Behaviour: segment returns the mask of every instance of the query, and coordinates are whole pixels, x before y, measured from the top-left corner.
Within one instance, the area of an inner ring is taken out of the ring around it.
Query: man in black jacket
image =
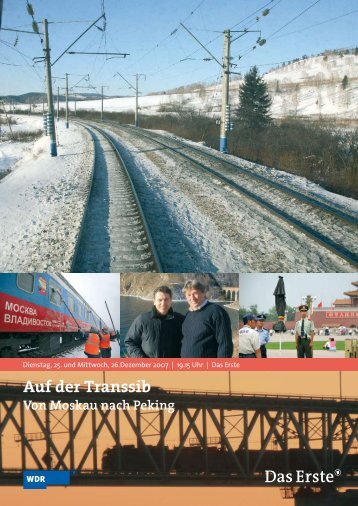
[[[125,340],[125,344],[128,355],[132,358],[179,358],[181,349],[182,333],[181,329],[184,318],[182,314],[173,311],[171,306],[172,302],[172,293],[169,287],[165,286],[160,286],[154,290],[154,304],[152,310],[148,312],[140,314],[133,322],[128,331]]]
[[[183,290],[189,305],[189,310],[185,318],[182,329],[183,333],[183,339],[181,353],[181,357],[186,358],[228,358],[232,357],[233,347],[231,324],[228,314],[222,307],[207,300],[205,286],[196,280],[186,282]]]

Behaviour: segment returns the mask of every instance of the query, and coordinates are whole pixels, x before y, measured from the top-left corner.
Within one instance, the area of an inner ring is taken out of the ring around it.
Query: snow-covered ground
[[[34,142],[12,142],[9,138],[9,128],[7,124],[1,124],[0,151],[0,179],[8,172],[9,172],[16,163],[19,160],[31,150],[33,146]],[[11,125],[11,129],[13,132],[26,131],[35,131],[42,128],[42,118],[31,116],[11,115],[11,119],[16,121],[16,123]],[[3,115],[1,119],[5,119]]]
[[[14,123],[10,122],[11,129],[13,132],[26,131],[26,132],[31,131],[35,131],[43,128],[43,124],[42,117],[25,115],[13,115],[9,116]],[[9,135],[9,127],[7,123],[1,125],[2,134]],[[2,115],[2,120],[6,122],[6,118]]]
[[[163,130],[152,130],[158,134],[190,144],[196,148],[200,147],[202,150],[228,161],[250,172],[255,173],[275,182],[282,184],[305,195],[314,197],[320,200],[334,205],[335,207],[353,215],[358,218],[358,201],[352,198],[346,197],[329,191],[304,177],[253,162],[243,159],[233,155],[225,154],[221,153],[214,149],[201,144],[183,138],[179,136]]]
[[[1,211],[0,230],[0,271],[37,271],[56,270],[69,271],[86,203],[93,166],[93,146],[89,136],[84,129],[72,124],[70,129],[66,129],[63,122],[56,124],[59,144],[57,157],[50,157],[49,137],[43,136],[35,142],[23,143],[7,142],[0,144],[0,151],[3,155],[0,160],[0,170],[4,168],[12,171],[0,180],[0,207]],[[22,126],[31,129],[39,128],[38,123],[41,119],[34,117],[26,117]]]

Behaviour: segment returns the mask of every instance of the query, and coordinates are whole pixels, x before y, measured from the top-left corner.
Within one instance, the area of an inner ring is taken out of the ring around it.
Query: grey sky
[[[107,301],[108,307],[111,313],[116,329],[119,329],[120,321],[120,274],[91,273],[89,274],[84,273],[78,274],[63,273],[63,275],[70,283],[84,298],[96,312],[107,324],[111,326],[111,322],[104,302]]]
[[[302,301],[301,297],[310,294],[317,297],[314,304],[315,308],[322,301],[324,306],[330,307],[331,303],[338,298],[347,298],[343,292],[354,289],[351,283],[358,280],[358,273],[348,274],[316,274],[294,273],[278,274],[249,273],[247,274],[240,274],[240,306],[248,309],[251,305],[258,304],[258,311],[266,311],[275,305],[273,293],[277,283],[279,274],[284,277],[286,296],[286,301],[289,306],[298,306]]]

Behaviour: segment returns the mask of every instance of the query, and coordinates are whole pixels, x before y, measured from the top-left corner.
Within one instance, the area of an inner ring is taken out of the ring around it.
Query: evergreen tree
[[[260,76],[259,76],[257,67],[253,66],[244,78],[244,82],[241,87],[239,93],[240,103],[236,115],[239,122],[239,126],[247,128],[258,129],[263,128],[270,124],[272,120],[269,113],[271,105],[271,100],[268,93],[266,84]]]
[[[295,318],[296,308],[291,306],[287,306],[286,309],[287,321],[294,321]],[[277,319],[277,315],[276,308],[274,305],[273,307],[269,309],[266,316],[268,321],[274,321]]]

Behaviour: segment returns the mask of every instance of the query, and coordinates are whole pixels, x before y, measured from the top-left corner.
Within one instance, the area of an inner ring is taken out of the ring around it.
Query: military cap
[[[262,314],[258,314],[256,317],[257,322],[258,321],[262,321],[266,320],[266,315],[264,313],[260,313]]]
[[[299,309],[300,312],[307,312],[309,308],[308,307],[306,304],[301,304],[303,305],[300,305],[298,309]]]
[[[256,315],[252,314],[253,313],[249,313],[243,316],[243,321],[245,325],[248,321],[252,321],[252,320],[256,321],[257,319]]]

